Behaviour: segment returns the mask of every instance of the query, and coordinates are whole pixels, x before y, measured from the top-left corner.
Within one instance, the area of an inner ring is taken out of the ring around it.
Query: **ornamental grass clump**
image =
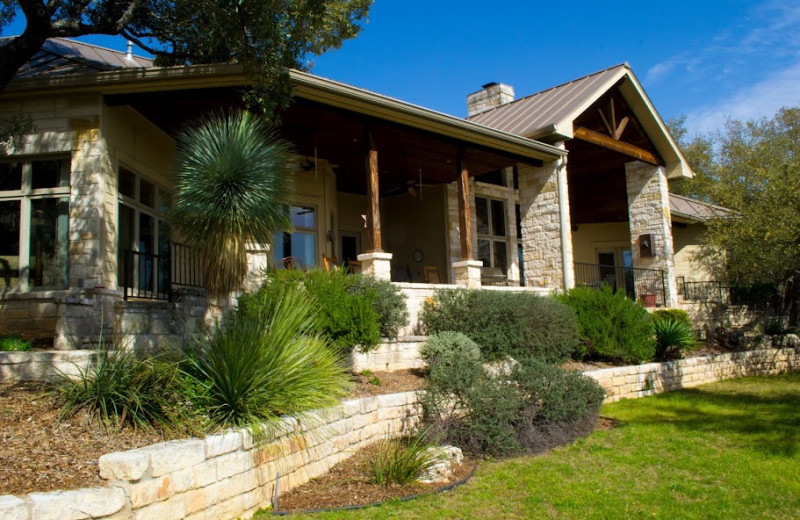
[[[437,443],[429,438],[427,432],[421,430],[411,435],[396,439],[387,439],[379,444],[376,456],[369,461],[369,473],[373,482],[382,485],[411,483],[420,479],[424,473],[441,460],[434,449]]]
[[[218,427],[248,426],[258,431],[278,422],[281,415],[297,414],[334,405],[346,392],[348,377],[335,351],[319,332],[319,312],[315,301],[296,286],[287,285],[279,290],[260,294],[259,307],[236,313],[222,326],[218,325],[207,335],[199,335],[189,347],[186,376],[192,383],[190,400]]]
[[[62,405],[58,421],[72,417],[81,410],[85,410],[105,427],[111,429],[126,425],[146,430],[154,428],[168,430],[191,426],[191,414],[181,408],[181,388],[178,365],[174,362],[164,360],[158,357],[139,358],[132,350],[121,348],[109,349],[101,342],[96,362],[85,369],[79,368],[76,379],[63,373],[56,387],[56,394]]]

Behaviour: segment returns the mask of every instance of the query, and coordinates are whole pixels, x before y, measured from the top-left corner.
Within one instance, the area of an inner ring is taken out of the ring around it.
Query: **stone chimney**
[[[513,87],[502,83],[491,82],[482,86],[481,90],[467,96],[468,116],[471,117],[497,107],[508,103],[514,100],[515,96]]]

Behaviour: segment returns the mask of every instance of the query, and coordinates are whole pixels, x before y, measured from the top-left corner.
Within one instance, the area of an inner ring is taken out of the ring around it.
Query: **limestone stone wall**
[[[185,520],[249,518],[257,509],[271,505],[277,472],[279,493],[284,493],[324,473],[335,464],[351,456],[355,451],[391,434],[398,434],[415,427],[421,415],[415,391],[346,401],[337,407],[318,416],[317,420],[301,423],[291,417],[283,421],[285,433],[261,448],[255,446],[250,435],[244,431],[233,431],[200,439],[171,441],[138,449],[104,455],[99,460],[100,475],[107,483],[106,487],[30,494],[24,496],[0,495],[0,518],[18,520],[102,519],[127,520]]]
[[[664,168],[637,161],[625,164],[630,233],[634,267],[660,270],[666,272],[666,293],[664,297],[667,307],[675,307],[677,303],[677,288],[676,283],[668,187]],[[651,234],[653,243],[652,245],[653,257],[642,258],[640,250],[640,236],[644,234]],[[653,293],[664,292],[659,283],[651,289]],[[637,292],[650,292],[649,288],[640,288],[637,281]]]
[[[58,309],[56,298],[67,291],[38,291],[25,293],[7,294],[0,302],[0,334],[16,334],[28,339],[32,339],[39,343],[51,342],[55,335]]]
[[[350,364],[353,372],[360,372],[365,370],[376,371],[390,371],[420,368],[425,366],[419,355],[420,346],[428,339],[424,336],[406,336],[395,340],[382,342],[376,349],[366,353],[353,352],[350,357]]]
[[[634,366],[618,367],[584,372],[584,374],[598,381],[606,391],[606,402],[614,402],[621,399],[642,397],[737,377],[763,375],[772,375],[793,371],[800,371],[800,348],[785,348],[738,352],[706,357],[699,357],[661,363],[652,363]]]
[[[520,210],[522,225],[522,234],[524,273],[526,286],[551,289],[563,289],[562,245],[558,185],[558,176],[564,173],[560,170],[565,168],[565,164],[555,161],[538,168],[520,164],[518,169]],[[568,269],[572,269],[572,240],[569,221],[563,226],[569,235],[565,241],[567,247]],[[565,212],[569,220],[569,210]]]
[[[85,370],[90,364],[95,362],[97,352],[93,350],[47,351],[35,351],[24,352],[0,352],[0,383],[9,383],[25,381],[34,381],[53,382],[58,380],[62,375],[77,376],[81,370]]]

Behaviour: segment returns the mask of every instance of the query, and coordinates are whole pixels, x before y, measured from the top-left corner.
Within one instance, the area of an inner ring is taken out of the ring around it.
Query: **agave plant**
[[[660,360],[667,360],[680,358],[685,350],[691,349],[694,345],[694,338],[691,329],[684,323],[676,320],[670,317],[654,320],[654,330],[656,337],[656,358]]]
[[[248,272],[246,243],[268,244],[277,231],[291,228],[291,221],[287,195],[293,193],[292,174],[295,170],[295,161],[287,142],[277,137],[276,132],[257,116],[245,111],[234,111],[227,113],[217,112],[205,117],[178,135],[175,193],[172,201],[171,222],[176,232],[200,254],[203,263],[205,286],[210,297],[225,297],[240,287]]]

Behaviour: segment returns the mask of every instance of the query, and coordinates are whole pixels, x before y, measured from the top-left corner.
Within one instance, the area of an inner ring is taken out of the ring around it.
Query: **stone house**
[[[518,100],[509,86],[492,83],[468,97],[470,116],[465,120],[307,73],[291,71],[295,101],[281,116],[281,131],[302,158],[293,205],[294,231],[278,234],[270,249],[252,252],[253,266],[280,266],[283,259],[315,267],[332,258],[401,284],[408,291],[443,284],[548,292],[581,284],[613,283],[649,305],[677,306],[679,277],[698,277],[687,255],[702,244],[702,220],[717,215],[705,205],[670,196],[667,181],[693,174],[627,63]],[[245,77],[240,66],[229,64],[157,68],[148,59],[64,39],[51,39],[0,95],[0,118],[21,112],[32,115],[37,130],[13,147],[0,162],[0,333],[19,333],[64,350],[94,342],[127,312],[151,313],[151,329],[164,326],[155,310],[184,306],[184,314],[202,313],[201,274],[190,252],[171,236],[165,218],[175,131],[195,117],[212,109],[238,106]]]

